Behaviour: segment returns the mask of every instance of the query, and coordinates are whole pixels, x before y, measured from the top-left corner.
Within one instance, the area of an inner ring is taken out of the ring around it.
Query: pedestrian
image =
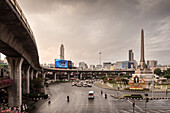
[[[105,99],[107,99],[107,94],[105,92]]]
[[[67,96],[67,100],[69,103],[69,96]]]
[[[101,91],[101,96],[103,93],[103,91]]]
[[[49,95],[48,100],[48,104],[51,104],[50,97]]]

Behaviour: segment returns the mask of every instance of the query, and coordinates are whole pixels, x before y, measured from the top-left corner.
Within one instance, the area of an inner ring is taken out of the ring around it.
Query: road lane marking
[[[144,112],[144,110],[138,106],[136,105],[135,105],[137,108]],[[122,92],[118,91],[120,94],[124,95]],[[127,101],[132,104],[132,102],[128,100]]]

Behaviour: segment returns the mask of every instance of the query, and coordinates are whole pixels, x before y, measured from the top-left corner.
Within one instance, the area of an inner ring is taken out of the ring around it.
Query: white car
[[[94,99],[94,91],[89,91],[88,94],[88,99]]]

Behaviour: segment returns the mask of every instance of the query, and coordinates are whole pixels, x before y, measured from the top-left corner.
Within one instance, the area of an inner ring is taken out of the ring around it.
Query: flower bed
[[[12,85],[13,81],[12,79],[3,79],[5,80],[0,80],[0,88],[7,87],[11,85]]]
[[[27,112],[22,112],[18,109],[14,110],[12,110],[9,108],[10,109],[4,108],[5,109],[1,108],[0,109],[0,113],[25,113]]]

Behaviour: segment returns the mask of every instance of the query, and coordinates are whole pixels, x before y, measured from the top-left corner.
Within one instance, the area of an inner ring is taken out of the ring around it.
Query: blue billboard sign
[[[59,59],[55,59],[55,68],[68,68],[68,61]]]

